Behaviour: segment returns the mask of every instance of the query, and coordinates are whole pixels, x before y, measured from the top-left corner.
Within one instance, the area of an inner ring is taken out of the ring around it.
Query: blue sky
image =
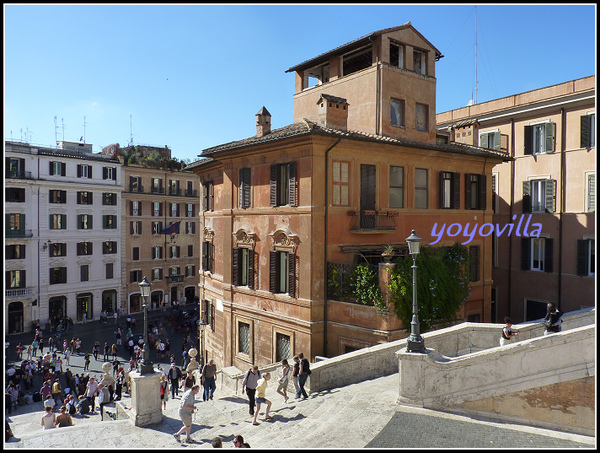
[[[78,141],[83,134],[95,153],[113,142],[125,147],[133,137],[133,143],[170,147],[174,158],[196,160],[203,149],[255,135],[255,115],[264,105],[272,115],[273,129],[292,123],[294,74],[284,72],[295,65],[369,33],[409,22],[445,56],[436,65],[438,113],[466,105],[476,94],[478,103],[595,74],[596,62],[596,4],[501,5],[486,4],[474,5],[385,5],[230,5],[226,4],[204,5],[16,5],[4,4],[4,137],[52,147],[56,140]],[[475,88],[475,17],[477,17],[477,94]]]

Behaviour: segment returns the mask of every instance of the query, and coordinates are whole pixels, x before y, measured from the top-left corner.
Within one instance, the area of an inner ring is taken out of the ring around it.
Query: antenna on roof
[[[64,128],[65,130],[64,118],[61,117],[62,127],[62,139],[64,142]]]
[[[55,114],[54,118],[55,130],[55,144],[58,140],[58,130],[57,121],[57,117]]]
[[[130,113],[130,139],[129,146],[132,146],[133,144],[132,124],[132,116]]]
[[[475,73],[476,77],[475,86],[475,105],[477,102],[478,80],[477,65],[477,8],[475,5]]]
[[[87,125],[86,121],[86,117],[84,115],[83,131],[83,135],[80,139],[81,142],[82,140],[84,144],[85,142],[85,133],[86,123]]]

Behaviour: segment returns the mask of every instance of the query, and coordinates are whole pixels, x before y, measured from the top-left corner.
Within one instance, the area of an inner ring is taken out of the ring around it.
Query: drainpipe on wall
[[[324,317],[323,340],[323,356],[328,358],[327,349],[328,344],[327,339],[327,306],[328,296],[327,291],[328,257],[327,253],[328,243],[328,166],[328,155],[331,150],[340,143],[341,139],[339,137],[334,144],[326,150],[325,155],[325,196],[324,233],[324,275]]]
[[[514,161],[515,153],[515,126],[514,119],[511,117],[511,146],[513,159],[511,162],[511,187],[509,215],[509,219],[512,219],[513,213],[513,208],[515,199],[514,195],[515,187],[515,159]],[[512,257],[513,239],[512,235],[508,235],[509,243],[509,249],[508,272],[508,309],[507,316],[511,317],[512,285]]]
[[[563,249],[562,245],[563,239],[563,213],[565,210],[566,179],[565,175],[566,167],[566,118],[566,113],[564,107],[561,110],[561,167],[560,174],[561,180],[560,195],[561,199],[559,215],[559,237],[558,246],[559,250],[558,263],[558,309],[561,310],[562,292],[562,253]]]
[[[368,39],[375,44],[376,52],[376,113],[375,118],[376,124],[375,131],[376,135],[380,135],[380,79],[379,56],[379,47],[376,43],[375,39],[372,36]]]

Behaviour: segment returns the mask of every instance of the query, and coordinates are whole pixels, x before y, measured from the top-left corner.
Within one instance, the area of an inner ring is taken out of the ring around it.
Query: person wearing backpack
[[[249,400],[249,412],[251,416],[254,416],[255,408],[255,396],[257,384],[259,379],[261,378],[261,374],[258,368],[259,367],[255,365],[247,371],[244,377],[242,384],[242,394],[247,393]]]
[[[304,357],[303,353],[299,353],[298,357],[300,361],[300,366],[299,370],[298,379],[299,388],[296,394],[296,398],[298,399],[302,396],[303,401],[308,398],[308,396],[304,387],[309,376],[311,372],[308,360]]]
[[[561,317],[564,313],[560,310],[552,303],[547,303],[547,313],[544,319],[544,335],[548,335],[550,333],[556,333],[562,331],[562,321]]]

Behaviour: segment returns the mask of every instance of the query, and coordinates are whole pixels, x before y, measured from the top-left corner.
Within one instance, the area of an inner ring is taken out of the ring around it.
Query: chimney
[[[349,105],[346,99],[325,94],[322,93],[317,103],[318,107],[318,124],[325,127],[346,131],[347,129],[348,109]]]
[[[256,136],[259,138],[264,136],[270,133],[271,129],[271,115],[265,107],[263,106],[260,111],[256,115],[256,128],[257,132]]]

